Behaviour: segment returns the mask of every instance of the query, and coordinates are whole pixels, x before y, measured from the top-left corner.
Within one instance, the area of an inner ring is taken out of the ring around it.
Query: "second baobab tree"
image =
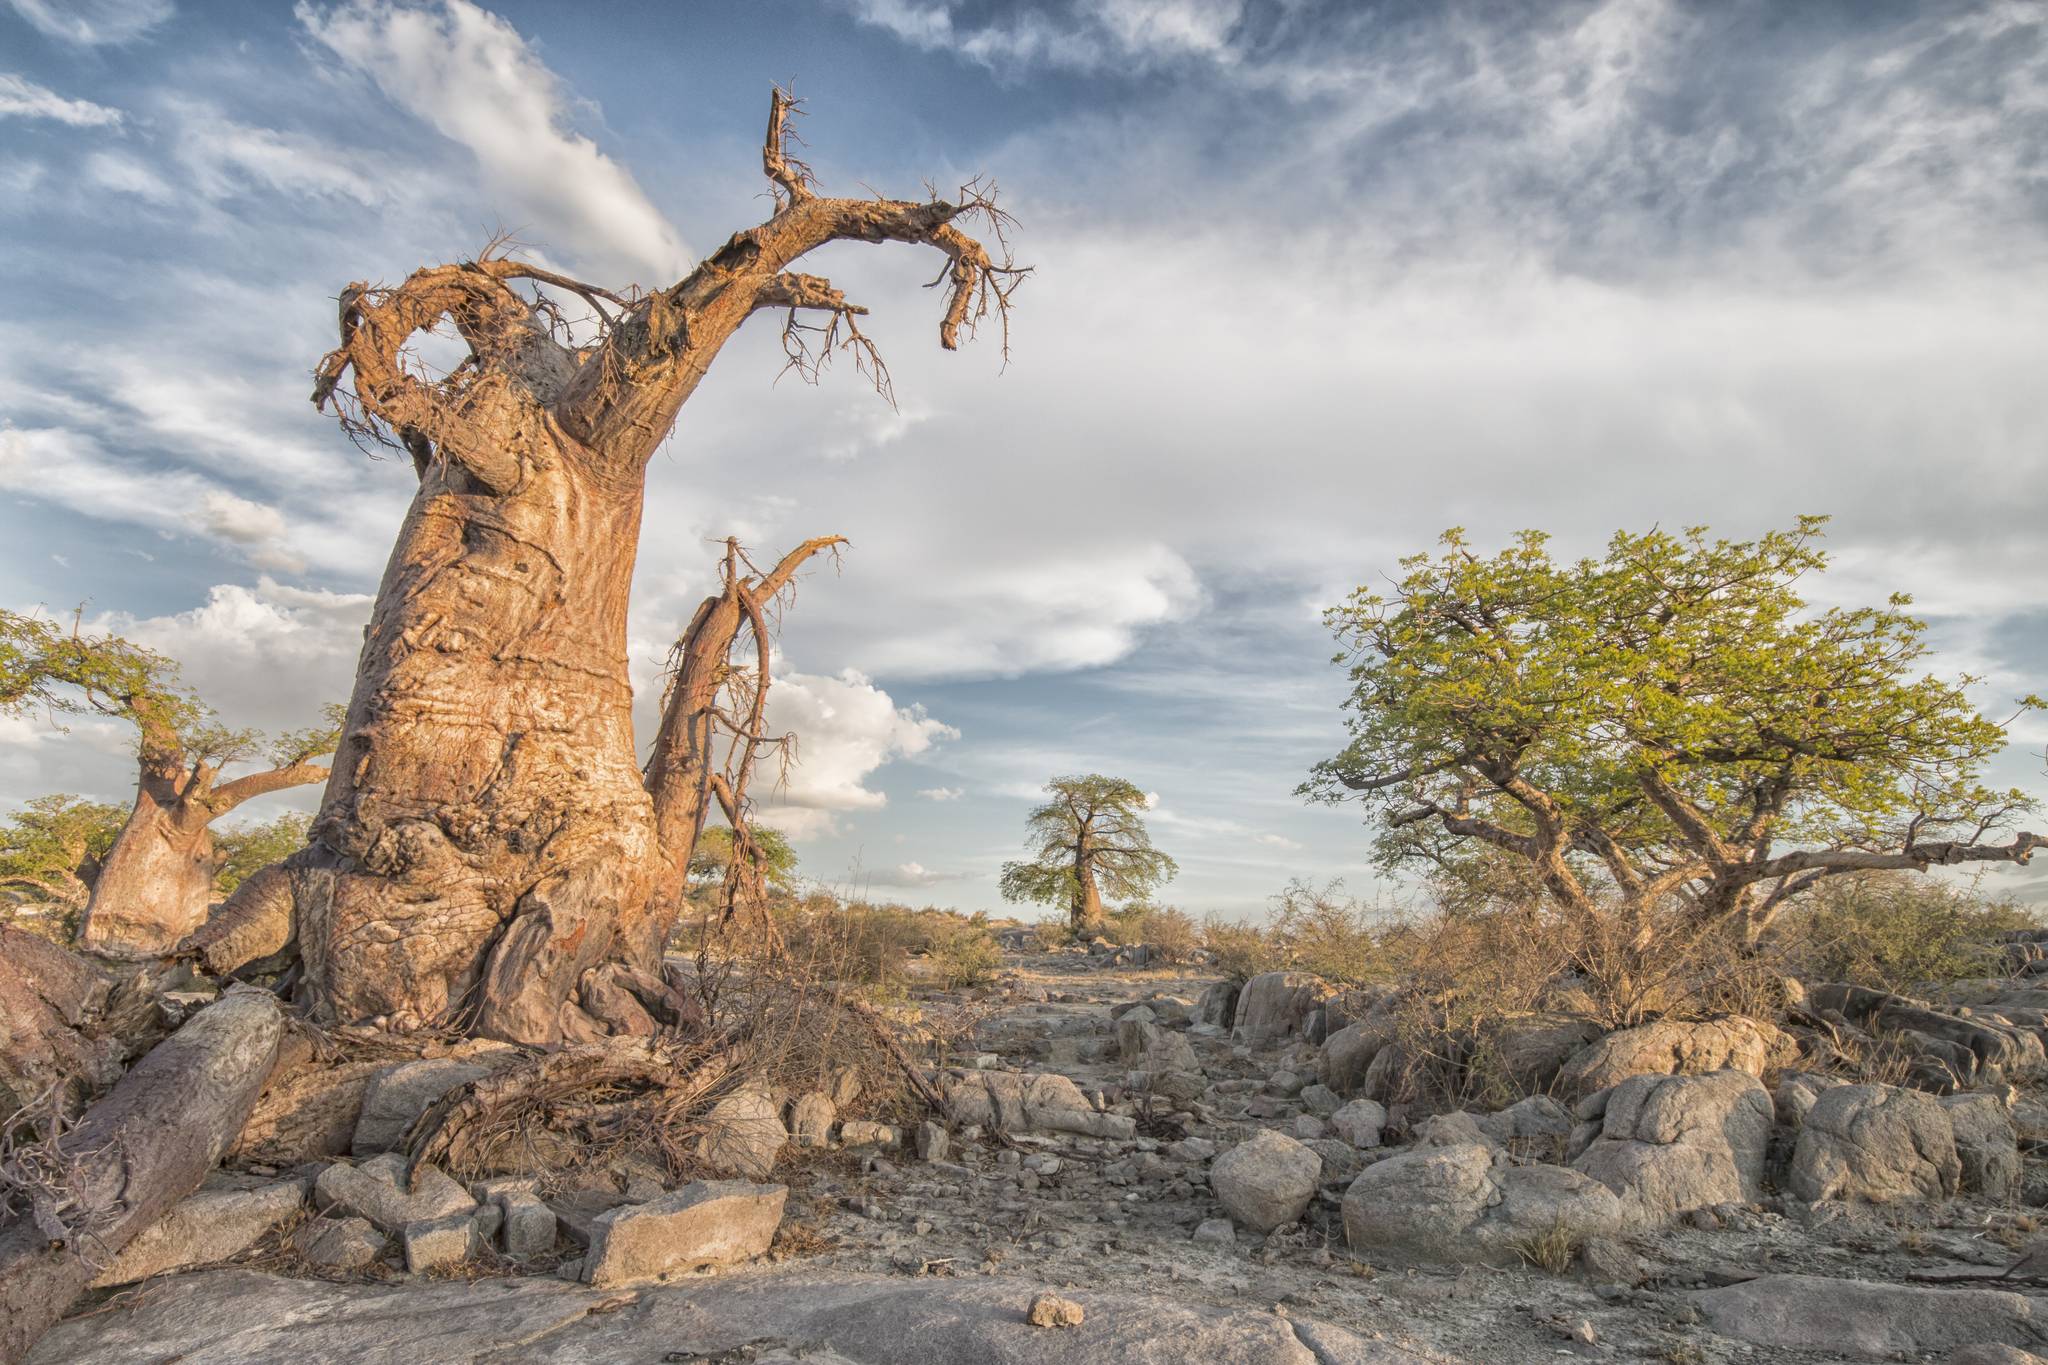
[[[1031,859],[1004,864],[1000,887],[1006,900],[1065,906],[1076,938],[1092,937],[1104,923],[1106,899],[1140,904],[1178,871],[1173,859],[1153,847],[1141,813],[1150,807],[1146,794],[1126,780],[1093,774],[1055,778],[1046,786],[1050,798],[1026,817]]]

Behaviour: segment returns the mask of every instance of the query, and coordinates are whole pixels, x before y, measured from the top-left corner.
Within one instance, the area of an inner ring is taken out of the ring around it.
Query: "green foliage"
[[[215,832],[215,848],[220,861],[215,880],[216,890],[223,896],[229,895],[252,874],[295,853],[306,845],[311,824],[311,816],[292,811],[265,823],[222,829]]]
[[[2010,901],[1986,897],[1970,887],[1896,874],[1875,874],[1833,880],[1820,886],[1780,922],[1770,944],[1802,978],[1819,981],[1842,981],[1913,996],[1959,980],[2000,974],[2004,966],[1997,936],[2004,931],[2039,927],[2035,913]]]
[[[1001,965],[1001,950],[988,929],[986,914],[978,913],[965,919],[949,914],[928,919],[926,961],[932,973],[947,990],[984,985],[995,977]]]
[[[1345,893],[1342,879],[1334,879],[1320,886],[1297,878],[1270,899],[1271,919],[1265,926],[1229,922],[1213,917],[1205,922],[1201,940],[1225,975],[1241,981],[1265,971],[1292,970],[1308,972],[1338,984],[1357,985],[1389,979],[1396,960],[1382,940],[1393,922],[1381,913]]]
[[[769,826],[754,825],[753,840],[763,878],[770,888],[785,894],[794,886],[798,856],[783,832]],[[721,882],[733,856],[733,830],[723,825],[706,828],[699,837],[689,865],[689,873],[694,882]]]
[[[1301,792],[1316,800],[1361,799],[1379,826],[1379,863],[1447,868],[1482,846],[1529,860],[1550,894],[1575,904],[1604,889],[1642,906],[1689,889],[1708,910],[1741,910],[1753,886],[1774,905],[1818,880],[1886,856],[1910,866],[1908,851],[1951,840],[1978,857],[2013,856],[1980,843],[2033,804],[2022,792],[1985,786],[1983,768],[2006,744],[2005,730],[1967,702],[1971,677],[1948,680],[1921,672],[1930,648],[1902,595],[1881,608],[1809,610],[1796,587],[1826,564],[1816,544],[1825,519],[1811,517],[1754,541],[1708,540],[1704,529],[1614,536],[1603,558],[1556,562],[1539,533],[1525,532],[1500,554],[1482,558],[1453,530],[1439,555],[1410,557],[1391,596],[1362,588],[1327,615],[1353,679],[1344,751],[1316,767]]]
[[[1080,869],[1091,871],[1099,895],[1105,900],[1143,901],[1178,872],[1173,860],[1153,847],[1140,813],[1146,808],[1146,795],[1129,781],[1094,774],[1054,778],[1045,788],[1051,798],[1027,816],[1027,841],[1032,858],[1003,864],[1000,891],[1007,901],[1080,906],[1082,896]]]
[[[76,627],[68,631],[46,618],[0,610],[0,713],[19,714],[33,710],[74,714],[91,711],[132,720],[143,735],[200,734],[211,740],[233,742],[237,737],[226,731],[210,731],[211,713],[179,683],[173,661],[114,635],[88,635]]]
[[[1137,904],[1107,914],[1101,936],[1118,945],[1142,944],[1151,948],[1162,959],[1169,962],[1186,961],[1201,945],[1201,931],[1189,915],[1175,907]]]
[[[0,891],[68,905],[81,905],[100,864],[122,830],[128,812],[118,807],[65,794],[53,794],[33,799],[0,825]]]

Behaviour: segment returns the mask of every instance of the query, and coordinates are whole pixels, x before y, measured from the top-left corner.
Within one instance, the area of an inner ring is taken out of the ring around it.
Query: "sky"
[[[1018,295],[1008,364],[993,336],[942,353],[928,252],[840,243],[808,263],[863,304],[895,378],[893,409],[844,365],[813,387],[784,376],[772,325],[730,343],[651,467],[630,634],[644,736],[667,645],[712,584],[716,540],[733,534],[768,556],[812,535],[849,536],[844,562],[804,578],[780,639],[771,721],[799,735],[801,759],[770,811],[817,879],[898,899],[990,909],[1040,784],[1056,773],[1106,771],[1157,795],[1148,821],[1182,871],[1162,897],[1196,912],[1253,917],[1290,877],[1335,878],[1379,896],[1359,815],[1294,796],[1310,764],[1340,748],[1344,683],[1320,611],[1458,525],[1483,547],[1537,526],[1566,554],[1596,549],[1614,530],[1701,524],[1741,537],[1826,512],[1835,566],[1813,597],[1852,604],[1913,592],[1948,673],[1973,673],[1987,711],[2048,687],[2048,478],[2048,2],[1369,4],[1311,0],[747,0],[589,5],[343,0],[0,0],[0,604],[83,616],[168,653],[230,723],[291,729],[346,693],[374,589],[410,492],[410,468],[361,453],[306,400],[344,286],[471,255],[504,230],[535,260],[611,286],[661,287],[770,208],[757,151],[773,83],[805,98],[807,154],[827,193],[913,195],[992,177],[1033,274]],[[127,800],[130,738],[109,723],[0,719],[0,809],[54,789]],[[2048,723],[2027,719],[1995,775],[2044,794]],[[1999,879],[2048,899],[2048,867]]]

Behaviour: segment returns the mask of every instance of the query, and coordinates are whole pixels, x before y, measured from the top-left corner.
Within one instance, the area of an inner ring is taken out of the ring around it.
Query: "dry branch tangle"
[[[298,996],[322,1022],[377,1020],[398,1030],[452,1022],[475,1033],[537,1044],[604,1032],[577,999],[585,972],[611,961],[648,973],[656,969],[668,898],[654,895],[662,849],[632,736],[624,632],[648,461],[723,343],[757,310],[824,309],[823,344],[850,348],[886,384],[842,294],[787,267],[830,240],[932,245],[947,258],[941,343],[949,348],[987,312],[1002,314],[1021,274],[954,225],[963,214],[981,214],[1000,238],[1002,220],[990,197],[970,187],[960,203],[821,198],[784,144],[793,102],[776,92],[763,157],[779,206],[768,222],[738,233],[677,285],[642,296],[618,295],[500,257],[421,270],[395,289],[352,285],[341,296],[341,345],[320,364],[314,401],[338,406],[350,431],[389,440],[409,451],[421,482],[383,578],[321,815],[290,873],[289,926],[305,967]],[[470,358],[437,383],[410,372],[403,355],[410,337],[447,319],[471,348]],[[278,914],[276,883],[225,909],[191,946],[280,937],[274,926],[252,937],[241,921]],[[520,281],[574,293],[603,320],[597,341],[571,345],[552,303],[522,296]],[[817,363],[793,327],[799,367]]]

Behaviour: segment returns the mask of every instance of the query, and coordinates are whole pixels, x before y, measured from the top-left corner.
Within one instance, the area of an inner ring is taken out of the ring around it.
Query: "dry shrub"
[[[1135,905],[1107,914],[1100,936],[1117,945],[1144,945],[1152,949],[1158,958],[1167,962],[1184,962],[1193,958],[1202,945],[1201,932],[1191,917],[1176,907],[1168,906]]]
[[[2003,974],[2006,968],[1998,939],[2002,932],[2041,927],[2036,913],[2005,898],[1987,896],[1974,884],[1959,885],[1916,873],[1877,873],[1828,879],[1783,916],[1768,940],[1771,949],[1805,979],[1849,982],[1896,993],[1915,994],[1959,980]]]

